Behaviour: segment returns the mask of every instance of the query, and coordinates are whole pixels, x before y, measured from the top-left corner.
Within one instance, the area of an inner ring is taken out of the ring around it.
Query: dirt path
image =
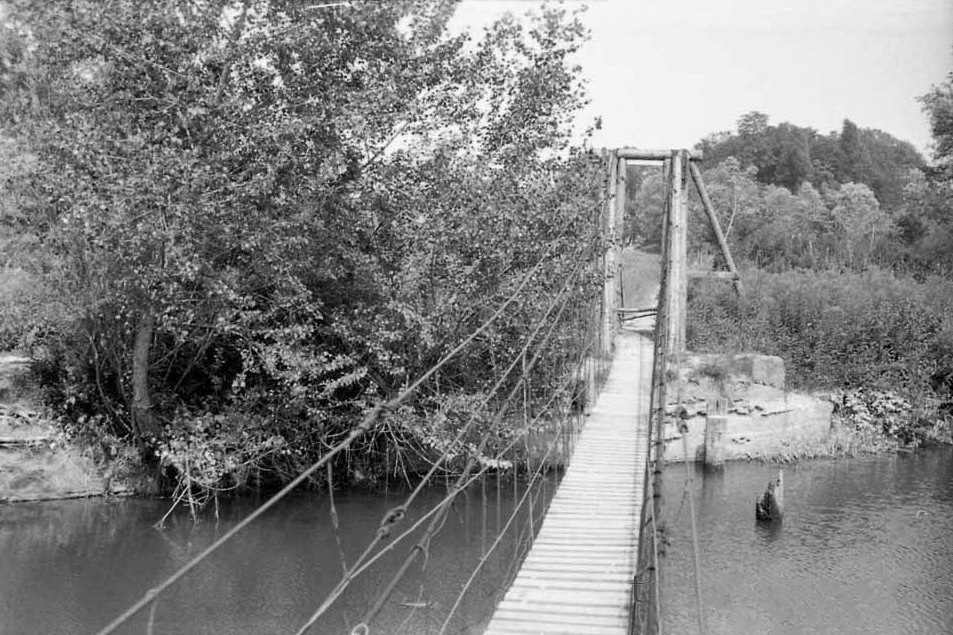
[[[656,305],[659,287],[661,267],[659,255],[641,251],[630,247],[623,250],[623,303],[625,308],[648,308]]]

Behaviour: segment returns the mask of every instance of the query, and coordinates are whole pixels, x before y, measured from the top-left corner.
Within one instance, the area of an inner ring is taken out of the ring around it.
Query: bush
[[[701,352],[757,352],[781,356],[785,360],[789,386],[810,389],[825,389],[866,387],[897,391],[909,397],[932,394],[931,379],[953,371],[953,281],[934,277],[921,282],[872,267],[863,273],[795,270],[772,274],[756,269],[744,270],[745,297],[738,299],[730,286],[716,281],[697,281],[689,287],[688,346]]]

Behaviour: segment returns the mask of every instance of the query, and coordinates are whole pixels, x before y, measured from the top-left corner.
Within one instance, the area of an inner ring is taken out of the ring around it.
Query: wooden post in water
[[[727,426],[727,417],[723,415],[710,414],[706,417],[705,438],[705,450],[704,463],[706,467],[721,467],[725,459],[725,434]]]
[[[671,157],[668,196],[668,204],[670,219],[668,225],[668,256],[670,264],[668,285],[670,285],[669,302],[667,317],[669,321],[667,351],[673,353],[683,351],[685,347],[685,327],[687,296],[687,193],[685,186],[686,174],[686,165],[689,161],[687,150],[673,151]]]
[[[784,510],[783,493],[783,471],[779,470],[777,481],[769,481],[766,492],[757,498],[756,505],[756,519],[761,522],[782,522]]]

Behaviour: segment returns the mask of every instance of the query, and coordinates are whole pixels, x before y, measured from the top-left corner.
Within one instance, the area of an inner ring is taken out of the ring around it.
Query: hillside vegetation
[[[738,132],[713,135],[700,142],[706,157],[704,176],[735,258],[740,261],[746,292],[740,299],[725,283],[697,280],[690,286],[688,335],[690,348],[702,351],[754,351],[782,356],[787,364],[789,382],[796,387],[833,392],[840,406],[849,410],[860,400],[879,412],[885,429],[907,441],[950,440],[953,430],[953,162],[953,75],[921,99],[932,125],[935,152],[928,165],[909,146],[879,131],[861,130],[848,120],[840,134],[822,135],[790,124],[769,127],[767,117],[755,112],[740,118]],[[646,212],[628,226],[634,237],[650,243],[658,239],[652,214],[662,196],[658,172],[634,173],[639,188],[629,192],[633,205]],[[723,267],[713,236],[701,214],[694,215],[689,244],[694,262]],[[906,427],[902,431],[892,422],[901,411]]]

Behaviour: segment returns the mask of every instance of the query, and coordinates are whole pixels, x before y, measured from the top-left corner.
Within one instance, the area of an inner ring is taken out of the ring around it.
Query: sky
[[[769,115],[771,124],[786,121],[826,133],[840,129],[845,117],[864,128],[877,128],[910,142],[927,155],[930,147],[929,123],[916,98],[944,80],[953,67],[953,0],[580,0],[566,2],[567,8],[586,6],[583,21],[591,30],[591,38],[577,58],[587,82],[591,103],[580,117],[580,129],[600,115],[603,125],[592,141],[596,147],[689,148],[710,133],[735,129],[738,116],[756,109]],[[520,16],[540,5],[536,0],[463,0],[450,27],[468,26],[476,33],[508,11]]]

